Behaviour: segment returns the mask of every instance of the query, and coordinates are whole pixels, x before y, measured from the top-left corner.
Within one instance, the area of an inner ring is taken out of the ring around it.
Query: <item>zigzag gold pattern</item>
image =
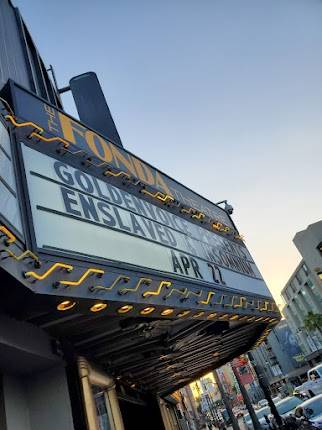
[[[92,268],[88,268],[83,274],[77,281],[71,281],[67,280],[59,281],[59,284],[62,285],[66,286],[70,286],[74,287],[75,286],[79,286],[88,276],[92,274],[102,275],[106,272],[104,270]]]
[[[7,238],[7,244],[11,244],[15,242],[16,241],[16,237],[14,235],[8,228],[3,225],[1,225],[0,228],[0,232],[2,232]]]
[[[90,291],[100,290],[109,291],[113,290],[116,285],[121,281],[122,281],[125,283],[129,281],[130,279],[130,277],[122,275],[119,275],[112,283],[109,287],[101,286],[89,287]]]
[[[192,214],[192,218],[194,218],[198,220],[204,219],[205,218],[205,214],[201,212],[198,213],[193,215]]]
[[[191,290],[187,292],[186,298],[187,298],[191,295],[198,297],[201,297],[203,293],[203,290],[198,291],[200,292],[195,292]]]
[[[17,255],[12,251],[6,248],[6,249],[3,250],[8,253],[9,257],[11,257],[18,261],[25,260],[23,259],[29,258],[33,259],[35,261],[40,264],[40,262],[39,257],[29,250],[27,250],[21,253],[19,256]]]
[[[166,299],[170,297],[173,293],[179,293],[177,294],[181,295],[185,296],[187,294],[188,290],[187,288],[181,289],[172,288],[170,292],[166,295],[165,294],[164,299]]]
[[[30,137],[34,137],[45,142],[58,142],[62,143],[65,148],[67,148],[71,145],[67,141],[59,137],[57,137],[47,138],[35,132],[32,132],[30,135]]]
[[[119,290],[119,294],[123,295],[129,292],[135,292],[139,289],[141,285],[149,285],[152,283],[152,279],[148,278],[140,278],[135,287],[133,288],[123,288]]]
[[[123,171],[122,171],[115,173],[110,169],[108,169],[102,173],[104,174],[102,175],[107,176],[119,177],[122,176],[127,177],[129,179],[131,178],[129,174]]]
[[[57,262],[50,267],[42,274],[41,275],[37,273],[32,271],[28,272],[25,272],[24,275],[26,277],[32,277],[36,279],[37,280],[43,280],[45,279],[52,273],[57,269],[60,268],[67,270],[69,272],[71,272],[73,270],[73,266],[68,264]]]
[[[216,293],[214,292],[208,292],[207,299],[205,300],[200,301],[197,303],[207,305],[209,304],[211,299]]]
[[[243,306],[244,306],[246,302],[246,298],[244,297],[240,297],[234,296],[233,299],[233,304],[234,302],[233,307],[236,308],[243,308]],[[239,303],[235,303],[235,299],[238,299],[239,301]]]
[[[143,297],[146,298],[152,296],[156,296],[160,295],[160,293],[163,287],[169,288],[172,284],[172,282],[170,281],[161,281],[157,290],[153,291],[147,291],[142,294]]]
[[[21,127],[25,127],[30,126],[36,129],[41,133],[44,132],[44,129],[36,124],[32,122],[29,122],[17,123],[15,119],[12,115],[7,115],[6,114],[5,119],[11,122],[14,126],[19,128]]]
[[[155,198],[165,203],[169,202],[173,202],[175,199],[171,196],[158,191],[154,193],[152,193],[147,190],[143,188],[141,191],[142,193],[150,196],[153,198]]]

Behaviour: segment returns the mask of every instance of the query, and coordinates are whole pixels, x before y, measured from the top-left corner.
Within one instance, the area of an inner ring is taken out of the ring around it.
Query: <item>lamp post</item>
[[[213,399],[212,401],[210,394],[209,396],[209,400],[211,405],[212,411],[212,415],[214,419],[215,424],[218,428],[219,421],[220,423],[220,418],[217,412],[217,409],[215,405],[214,404]],[[205,381],[206,384],[210,384],[214,386],[216,386],[216,384],[211,381]],[[215,414],[215,418],[214,416]]]
[[[232,370],[234,374],[240,389],[242,395],[246,406],[252,421],[254,429],[257,430],[261,430],[261,426],[258,419],[251,402],[246,389],[241,381],[240,376],[237,369],[234,365],[231,365]]]
[[[216,369],[213,373],[220,393],[226,409],[229,416],[232,422],[232,424],[233,430],[240,430],[240,428],[237,420],[233,412],[227,395],[224,389],[218,373]]]
[[[278,426],[282,426],[283,422],[273,401],[271,395],[268,385],[264,376],[260,369],[258,368],[254,362],[254,360],[251,352],[248,352],[248,355],[255,372],[260,386],[264,393],[265,397],[267,400],[272,413]]]

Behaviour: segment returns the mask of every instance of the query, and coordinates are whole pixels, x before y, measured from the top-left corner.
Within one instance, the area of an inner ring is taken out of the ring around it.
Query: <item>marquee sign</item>
[[[227,213],[221,208],[176,181],[124,149],[119,147],[97,133],[91,130],[76,120],[55,108],[21,87],[10,81],[10,93],[16,117],[28,121],[32,121],[42,127],[53,136],[57,136],[69,142],[73,147],[82,149],[101,163],[105,162],[114,167],[120,169],[150,186],[190,207],[198,209],[210,217],[215,219],[230,227],[234,227],[232,221]]]
[[[55,159],[22,144],[22,150],[37,247],[44,252],[58,250],[77,256],[95,259],[103,259],[109,264],[117,263],[139,270],[148,269],[169,277],[198,281],[213,286],[220,286],[270,298],[270,293],[246,247],[178,216],[164,209],[112,185],[108,181],[104,181],[71,166],[60,159]]]

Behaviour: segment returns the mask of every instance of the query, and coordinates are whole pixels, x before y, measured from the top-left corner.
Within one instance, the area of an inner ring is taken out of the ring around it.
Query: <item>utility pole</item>
[[[251,352],[248,352],[248,355],[255,372],[260,386],[268,402],[268,404],[275,419],[276,423],[278,426],[282,426],[283,422],[281,416],[280,416],[271,396],[270,390],[265,377],[260,368],[254,363],[254,359]]]
[[[246,406],[252,421],[254,429],[257,430],[261,430],[261,426],[259,422],[258,418],[255,412],[252,404],[248,395],[247,391],[241,381],[240,376],[236,367],[232,365],[231,367],[237,381]]]
[[[212,415],[215,417],[215,425],[217,428],[220,421],[220,419],[218,413],[217,408],[214,401],[211,396],[210,393],[208,393],[209,401],[210,402],[213,413]],[[206,384],[210,384],[214,386],[216,386],[216,384],[215,383],[211,381],[207,381]]]
[[[217,370],[213,371],[213,372],[218,388],[225,406],[228,414],[232,422],[232,424],[233,430],[240,430],[240,428],[237,420],[231,408],[229,400],[227,395],[224,389]],[[255,430],[257,430],[256,427]]]
[[[209,410],[212,418],[212,422],[215,423],[216,423],[216,419],[214,413],[212,405],[211,405],[208,393],[205,393],[205,395],[208,407]]]

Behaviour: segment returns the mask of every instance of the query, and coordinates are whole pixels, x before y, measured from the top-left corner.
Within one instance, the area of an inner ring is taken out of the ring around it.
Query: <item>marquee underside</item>
[[[156,318],[139,316],[116,316],[108,313],[95,315],[74,311],[63,313],[55,311],[53,296],[38,295],[23,286],[1,269],[1,277],[6,286],[6,299],[2,304],[1,309],[16,319],[28,322],[43,329],[59,342],[52,343],[58,354],[71,354],[84,356],[104,369],[132,394],[151,392],[162,394],[167,394],[191,382],[198,377],[222,365],[251,348],[269,325],[263,323],[220,320],[215,321],[171,318]]]

